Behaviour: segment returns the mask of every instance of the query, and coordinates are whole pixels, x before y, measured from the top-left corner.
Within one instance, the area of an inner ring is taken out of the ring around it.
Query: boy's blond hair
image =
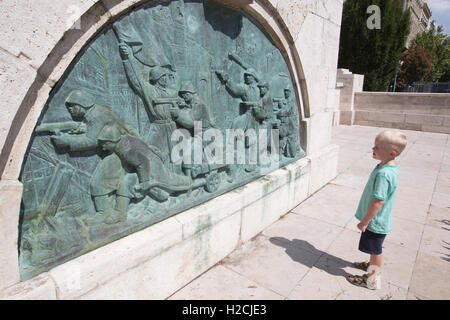
[[[390,149],[396,151],[397,155],[395,156],[399,156],[405,148],[407,144],[407,139],[405,134],[404,134],[398,130],[387,130],[382,132],[377,135],[376,140],[380,142]]]

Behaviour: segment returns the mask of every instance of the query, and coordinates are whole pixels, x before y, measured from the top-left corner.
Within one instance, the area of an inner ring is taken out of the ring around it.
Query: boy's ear
[[[391,156],[395,158],[396,156],[397,158],[397,151],[396,150],[392,150],[391,152]]]

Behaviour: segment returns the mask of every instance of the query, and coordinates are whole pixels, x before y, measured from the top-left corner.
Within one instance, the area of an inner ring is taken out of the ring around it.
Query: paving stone
[[[429,192],[434,190],[437,178],[437,173],[432,175],[421,173],[417,168],[405,166],[401,166],[403,167],[399,167],[399,186],[401,185],[410,186],[416,188],[420,190],[424,190]]]
[[[289,214],[265,230],[262,234],[267,237],[271,238],[276,238],[285,243],[290,244],[301,249],[307,250],[315,254],[322,254],[321,251],[326,250],[342,230],[342,228],[316,219],[300,215],[293,214]]]
[[[356,271],[351,266],[351,262],[341,262],[338,260],[330,258],[329,255],[322,257],[294,289],[287,298],[290,300],[314,300],[318,299],[323,300],[333,300],[343,293],[343,281],[347,282],[346,277],[354,273]],[[355,273],[362,274],[359,271]],[[351,289],[357,289],[356,287]]]
[[[428,212],[429,207],[429,203],[423,202],[419,202],[413,201],[398,197],[395,202],[393,210],[393,216],[404,219],[422,224],[426,223]]]
[[[332,179],[331,183],[338,185],[344,186],[360,190],[363,190],[366,184],[367,180],[368,177],[364,177],[360,175],[357,175],[345,173],[339,173],[337,177],[333,180]]]
[[[414,269],[409,290],[414,293],[432,299],[443,299],[447,300],[450,299],[450,263],[441,259],[432,256],[423,252],[419,252]]]
[[[396,162],[398,165],[400,170],[405,167],[415,168],[418,172],[422,173],[426,173],[432,175],[437,175],[441,167],[441,161],[431,161],[428,159],[424,159],[416,156],[415,157],[413,153],[404,157],[400,156],[400,158]]]
[[[404,219],[393,217],[393,231],[386,237],[385,241],[393,243],[411,249],[416,250],[419,248],[421,236],[422,236],[424,225],[416,222],[411,221]]]
[[[443,193],[449,195],[450,195],[450,173],[440,173],[437,180],[435,190],[435,192]]]
[[[447,152],[442,159],[442,164],[450,165],[450,156]]]
[[[411,146],[411,150],[408,152],[416,158],[427,159],[430,161],[435,161],[440,162],[444,154],[444,149],[442,146],[438,146],[422,144],[415,144]]]
[[[428,298],[417,294],[410,291],[409,291],[407,295],[407,300],[432,300]]]
[[[406,290],[398,287],[390,283],[382,277],[381,290],[371,290],[353,285],[346,280],[347,276],[354,274],[363,275],[363,271],[352,268],[348,261],[338,261],[328,256],[325,256],[320,259],[306,276],[300,282],[289,296],[288,299],[292,300],[297,299],[351,300],[383,300],[406,299]]]
[[[347,261],[353,262],[358,261],[367,261],[369,255],[366,254],[358,250],[358,248],[360,237],[360,232],[356,232],[348,229],[344,229],[340,235],[336,239],[327,251],[327,253],[331,255]]]
[[[356,201],[358,203],[362,191],[356,191],[352,188],[344,186],[334,184],[333,181],[327,185],[311,197],[303,202],[301,205],[306,204],[304,205],[312,204],[331,205],[341,210],[341,209],[347,211],[349,205],[353,207]]]
[[[282,296],[267,289],[239,274],[221,265],[217,265],[193,281],[170,297],[169,300],[282,300]]]
[[[414,186],[409,185],[404,183],[400,179],[399,183],[396,202],[399,200],[403,200],[407,201],[411,203],[420,203],[429,205],[433,197],[433,190],[427,190],[429,191],[419,189]]]
[[[336,207],[332,205],[308,204],[309,205],[300,206],[293,209],[294,213],[313,218],[341,227],[345,227],[355,211],[347,210],[343,211]]]
[[[346,169],[345,173],[358,176],[365,177],[367,182],[368,179],[371,173],[375,167],[375,163],[371,160],[372,163],[368,165],[363,163],[368,161],[367,160],[363,161],[359,161],[355,164],[350,166]],[[363,187],[364,188],[365,184]]]
[[[406,248],[402,246],[385,241],[383,245],[383,253],[382,276],[386,281],[398,287],[400,287],[406,290],[408,289],[413,271],[414,265],[417,255],[417,250]]]
[[[351,220],[346,224],[345,228],[355,232],[360,233],[360,231],[357,227],[357,225],[360,221],[353,216]]]
[[[435,206],[439,208],[450,208],[450,195],[445,194],[437,192],[434,192],[433,195],[431,203],[431,205]]]
[[[426,224],[437,228],[442,228],[446,230],[450,230],[450,207],[446,208],[440,208],[433,205],[431,205],[430,208],[429,213],[426,220]]]
[[[227,257],[223,262],[224,266],[269,289],[285,297],[289,294],[298,282],[309,270],[320,257],[308,251],[281,242],[271,241],[265,237],[259,236],[254,241],[250,241]]]
[[[358,164],[363,155],[360,151],[353,150],[348,148],[340,148],[338,161],[341,166],[346,168],[352,166],[352,164]]]
[[[446,173],[449,174],[450,172],[450,165],[448,164],[441,163],[440,171],[438,172],[442,173]]]
[[[385,281],[382,276],[381,286],[381,290],[370,290],[366,288],[356,287],[359,290],[344,290],[342,294],[337,297],[336,300],[405,300],[407,295],[407,290],[403,289]],[[352,284],[348,283],[347,286],[353,286]]]
[[[435,135],[419,135],[415,140],[415,144],[430,146],[445,147],[447,140],[448,135],[446,134],[437,134]]]
[[[450,228],[443,227],[441,228],[435,228],[437,227],[426,225],[424,231],[420,245],[420,251],[432,256],[438,259],[445,261],[450,262]],[[450,275],[449,278],[450,281]]]

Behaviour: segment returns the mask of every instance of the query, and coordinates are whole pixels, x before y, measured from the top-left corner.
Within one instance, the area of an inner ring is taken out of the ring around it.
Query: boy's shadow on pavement
[[[291,241],[285,238],[281,237],[272,237],[268,240],[272,243],[278,246],[285,248],[285,252],[289,255],[292,260],[300,263],[310,268],[314,267],[324,271],[332,275],[339,276],[347,277],[351,275],[344,270],[345,267],[353,267],[353,263],[334,256],[322,251],[318,250],[312,245],[308,242],[304,240],[294,239]],[[320,259],[324,258],[332,260],[334,262],[332,266],[328,266],[328,263],[321,264],[317,264],[318,259],[313,263],[310,257],[303,254],[302,250],[305,250],[315,255],[320,256],[319,260]]]

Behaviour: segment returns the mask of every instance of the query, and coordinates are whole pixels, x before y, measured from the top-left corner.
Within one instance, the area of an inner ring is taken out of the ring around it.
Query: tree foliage
[[[402,88],[406,85],[410,85],[414,82],[424,82],[426,78],[430,76],[432,70],[431,53],[427,49],[417,48],[409,49],[403,53],[402,58],[403,63],[400,71],[398,76],[399,80],[397,84],[398,89]]]
[[[437,82],[446,74],[448,75],[450,67],[450,36],[443,33],[443,27],[439,25],[436,29],[434,26],[429,30],[419,34],[411,41],[410,49],[421,49],[426,50],[429,52],[431,60],[431,72],[421,81],[430,82]],[[414,80],[419,82],[419,79]]]
[[[402,4],[400,0],[346,0],[344,3],[341,33],[339,58],[338,67],[349,69],[354,73],[365,75],[364,90],[369,91],[386,91],[398,65],[410,30],[410,14],[408,11],[404,12],[402,8]],[[367,13],[367,8],[372,5],[379,5],[381,16],[381,29],[369,29],[367,26],[367,21],[371,15]]]

